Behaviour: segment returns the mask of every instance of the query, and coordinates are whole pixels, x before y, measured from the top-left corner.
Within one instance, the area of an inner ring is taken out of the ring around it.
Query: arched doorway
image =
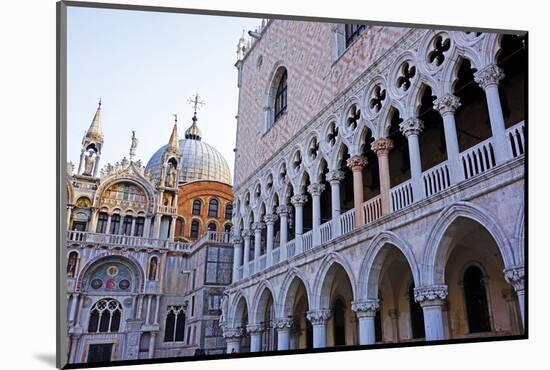
[[[340,346],[357,344],[357,319],[355,314],[351,308],[354,297],[351,281],[345,269],[339,263],[335,262],[328,269],[324,277],[322,287],[320,293],[320,309],[325,310],[327,309],[331,311],[331,315],[326,324],[326,346]]]
[[[313,333],[311,324],[307,318],[307,313],[309,310],[309,300],[306,287],[303,281],[299,277],[294,276],[291,281],[286,290],[286,294],[283,299],[284,302],[282,316],[285,318],[291,318],[293,326],[290,332],[289,349],[308,349],[313,348]]]
[[[521,333],[521,322],[518,299],[514,294],[510,294],[510,286],[506,281],[503,273],[504,263],[500,248],[488,229],[479,222],[471,218],[461,216],[453,220],[446,229],[439,245],[434,270],[443,272],[444,282],[448,287],[448,311],[446,317],[446,329],[452,338],[457,338],[502,335],[511,335]]]
[[[391,242],[387,241],[383,243],[374,256],[369,269],[367,288],[367,299],[374,299],[378,298],[380,307],[377,313],[380,322],[378,331],[375,316],[375,337],[377,342],[401,342],[424,338],[424,323],[422,310],[420,306],[414,299],[414,286],[413,268],[401,249]]]

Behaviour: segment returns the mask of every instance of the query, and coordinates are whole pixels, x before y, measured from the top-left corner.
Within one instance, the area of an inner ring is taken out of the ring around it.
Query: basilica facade
[[[260,29],[239,41],[237,66],[239,95],[234,183],[233,246],[233,283],[227,287],[221,323],[228,353],[265,351],[521,335],[525,330],[525,277],[524,266],[526,113],[525,92],[527,60],[525,36],[519,35],[277,20],[264,21]]]
[[[231,283],[233,248],[229,239],[232,204],[231,175],[226,161],[217,150],[203,141],[195,114],[183,140],[179,140],[176,120],[167,144],[158,150],[145,166],[136,157],[138,140],[133,132],[129,156],[118,162],[99,167],[104,142],[100,103],[90,126],[82,141],[82,148],[78,169],[69,163],[67,170],[67,227],[66,248],[68,363],[103,362],[222,353],[226,347],[219,324],[224,287]],[[189,191],[198,185],[201,191]]]

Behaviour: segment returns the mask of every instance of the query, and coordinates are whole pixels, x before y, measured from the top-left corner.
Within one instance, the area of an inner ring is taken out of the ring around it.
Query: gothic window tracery
[[[95,303],[90,312],[90,315],[88,327],[88,333],[113,333],[119,331],[122,312],[122,307],[118,300],[106,298]]]
[[[172,305],[168,307],[165,324],[165,331],[164,342],[184,342],[185,320],[185,313],[183,305]]]

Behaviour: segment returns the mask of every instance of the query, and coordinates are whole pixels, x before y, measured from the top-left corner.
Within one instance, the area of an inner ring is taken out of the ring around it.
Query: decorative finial
[[[177,114],[173,114],[174,119],[174,123],[177,124],[178,119],[177,118]]]
[[[101,109],[102,102],[101,98],[99,98],[98,105],[98,109]]]

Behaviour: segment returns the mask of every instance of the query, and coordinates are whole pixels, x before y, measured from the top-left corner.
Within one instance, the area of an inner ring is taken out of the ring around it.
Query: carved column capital
[[[454,113],[461,105],[460,98],[454,95],[450,94],[446,94],[434,100],[433,105],[434,110],[438,111],[442,115],[449,113]]]
[[[433,285],[431,286],[425,286],[414,288],[414,297],[416,302],[420,303],[421,306],[429,306],[444,305],[445,301],[448,294],[448,289],[446,285]]]
[[[270,225],[272,225],[277,221],[278,217],[276,214],[266,214],[268,215],[264,216],[264,220],[265,224]]]
[[[345,174],[343,171],[339,170],[334,170],[328,172],[325,177],[328,182],[332,184],[334,183],[338,183],[344,179],[345,178]]]
[[[331,316],[331,311],[327,309],[319,309],[321,310],[316,310],[308,311],[306,316],[309,321],[310,321],[312,325],[325,325],[328,320]]]
[[[356,155],[351,157],[347,160],[346,165],[353,171],[360,171],[365,167],[367,166],[368,162],[367,157],[366,157],[362,155]]]
[[[233,235],[231,241],[232,244],[240,245],[242,243],[243,239],[244,238],[242,238],[238,235]]]
[[[392,140],[387,138],[379,138],[377,139],[371,143],[371,149],[374,153],[375,152],[378,157],[383,156],[387,156],[394,146]]]
[[[307,195],[303,194],[298,194],[293,196],[292,195],[291,202],[295,207],[298,206],[300,207],[304,205],[308,200],[308,199]]]
[[[313,183],[309,185],[307,191],[313,196],[320,196],[321,194],[325,189],[325,185],[320,183]]]
[[[265,223],[261,222],[255,222],[251,225],[251,229],[255,232],[262,232],[260,231],[266,227]]]
[[[289,212],[289,207],[286,205],[281,205],[277,207],[277,214],[280,216],[278,217],[288,216]]]
[[[294,326],[294,322],[292,318],[280,318],[275,321],[275,328],[278,330],[290,329]]]
[[[243,336],[243,332],[242,328],[229,328],[225,327],[223,330],[223,337],[227,340],[238,340]]]
[[[422,120],[421,120],[417,118],[413,117],[408,119],[407,119],[402,122],[399,124],[400,132],[406,137],[408,137],[412,135],[418,135],[422,132],[424,128],[424,124]]]
[[[379,309],[379,299],[368,299],[364,301],[356,301],[352,302],[352,309],[356,314],[358,318],[367,317],[374,317]]]
[[[243,239],[250,239],[253,235],[253,234],[252,230],[248,229],[246,229],[242,231],[242,235]]]
[[[501,68],[495,64],[491,64],[478,71],[474,73],[474,81],[480,85],[484,89],[492,85],[498,85],[499,83],[505,76]]]
[[[246,326],[246,328],[247,332],[252,335],[256,334],[260,334],[264,329],[265,328],[261,325],[257,324],[250,324]]]
[[[516,292],[524,290],[524,286],[525,274],[524,266],[515,266],[504,270],[505,280],[514,287]]]

